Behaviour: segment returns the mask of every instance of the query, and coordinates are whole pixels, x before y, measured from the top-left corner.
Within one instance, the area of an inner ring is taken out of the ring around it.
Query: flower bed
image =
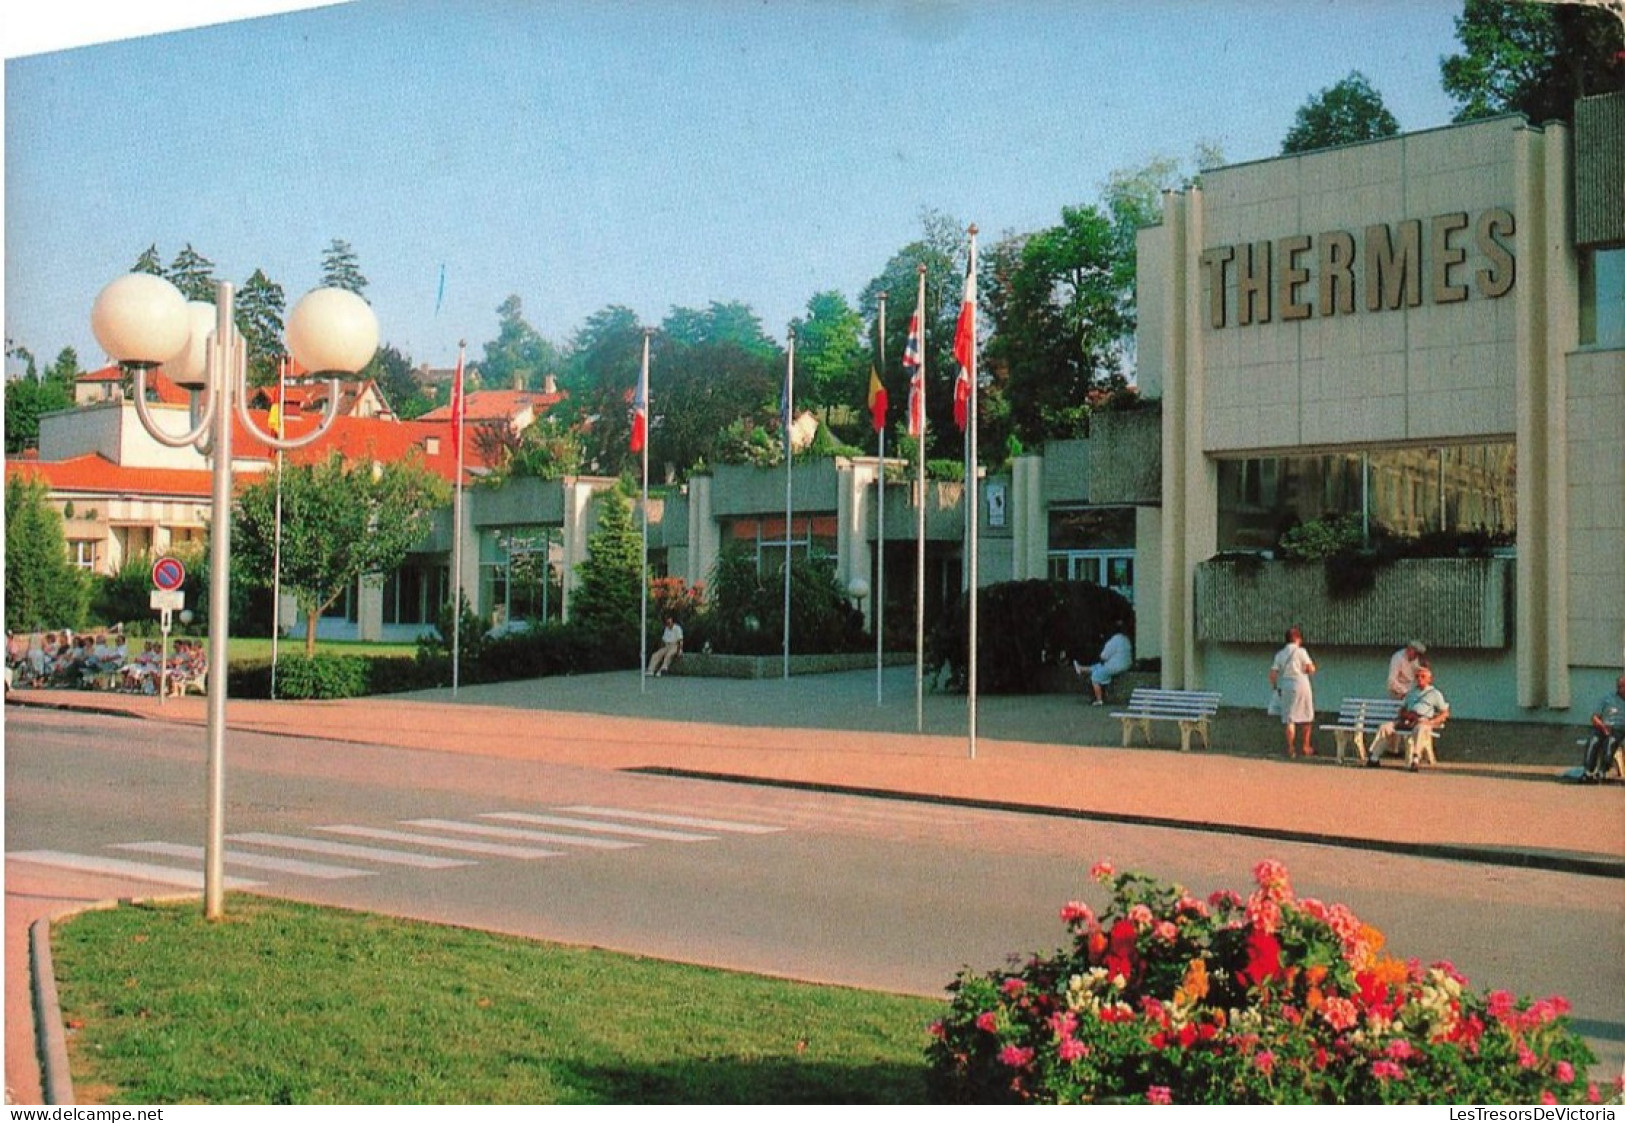
[[[1085,903],[1071,902],[1060,913],[1074,937],[1071,946],[1006,972],[964,973],[950,986],[951,1013],[933,1026],[929,1054],[932,1093],[940,1101],[986,1103],[1431,1103],[1514,1104],[1601,1102],[1601,1092],[1584,1077],[1596,1058],[1567,1022],[1565,999],[1521,1000],[1502,990],[1478,996],[1448,961],[1425,966],[1383,955],[1383,936],[1344,907],[1294,895],[1284,866],[1265,860],[1253,870],[1258,886],[1246,900],[1228,889],[1198,900],[1181,887],[1098,864],[1092,874],[1115,891],[1110,912],[1099,919]]]

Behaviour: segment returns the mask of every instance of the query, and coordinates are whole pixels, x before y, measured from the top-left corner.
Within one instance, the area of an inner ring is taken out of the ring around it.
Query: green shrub
[[[1198,900],[1178,886],[1096,865],[1095,878],[1114,887],[1111,908],[1099,921],[1086,903],[1071,902],[1060,911],[1073,936],[1071,945],[1011,969],[982,975],[964,971],[951,986],[951,1012],[931,1029],[929,1086],[935,1100],[960,1103],[1405,1104],[1544,1104],[1600,1102],[1600,1090],[1585,1081],[1594,1054],[1568,1024],[1564,999],[1518,1000],[1504,990],[1477,995],[1448,961],[1428,967],[1383,955],[1383,937],[1344,906],[1296,898],[1282,864],[1265,860],[1253,870],[1259,888],[1246,901],[1228,889]]]
[[[1280,555],[1287,560],[1315,561],[1357,552],[1364,546],[1364,521],[1358,513],[1325,516],[1294,525],[1282,534],[1279,543]]]
[[[1071,659],[1092,663],[1119,623],[1133,621],[1133,607],[1120,593],[1085,582],[1068,582],[1035,579],[990,585],[980,590],[978,601],[978,691],[990,693],[1035,693],[1046,689],[1050,676],[1046,669],[1066,665]],[[948,668],[948,688],[961,691],[968,689],[968,600],[963,597],[942,616],[929,638],[928,660],[935,668]]]
[[[286,699],[335,699],[365,696],[370,692],[370,660],[363,656],[317,654],[308,658],[302,655],[280,659],[277,665],[277,696]]]
[[[740,543],[728,542],[720,553],[708,584],[709,607],[685,625],[685,647],[697,651],[708,641],[718,653],[764,655],[782,651],[784,622],[784,586],[781,568],[759,573],[755,551]],[[828,654],[868,649],[861,615],[850,603],[829,562],[794,555],[791,566],[790,595],[791,647],[796,654]]]

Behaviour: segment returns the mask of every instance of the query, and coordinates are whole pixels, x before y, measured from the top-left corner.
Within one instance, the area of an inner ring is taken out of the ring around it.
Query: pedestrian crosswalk
[[[316,826],[301,834],[254,831],[229,834],[224,855],[227,888],[261,888],[278,878],[336,881],[375,876],[391,867],[427,871],[447,870],[492,860],[535,861],[634,850],[648,846],[715,842],[727,837],[765,836],[787,830],[782,825],[626,807],[576,805],[525,810],[491,810],[460,818],[433,817],[409,818],[386,824],[338,823]],[[204,847],[158,839],[144,839],[107,844],[103,849],[150,860],[49,849],[10,851],[7,859],[70,870],[193,889],[203,888]]]

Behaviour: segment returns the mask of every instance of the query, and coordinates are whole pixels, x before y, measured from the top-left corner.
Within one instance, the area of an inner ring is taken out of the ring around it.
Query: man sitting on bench
[[[1402,737],[1409,741],[1408,765],[1411,771],[1417,771],[1419,757],[1423,749],[1422,738],[1431,738],[1433,731],[1443,725],[1449,714],[1448,704],[1439,690],[1432,685],[1433,676],[1430,666],[1423,664],[1416,670],[1416,681],[1401,703],[1400,713],[1395,721],[1382,724],[1379,728],[1366,761],[1368,767],[1378,767],[1382,756],[1391,744]]]

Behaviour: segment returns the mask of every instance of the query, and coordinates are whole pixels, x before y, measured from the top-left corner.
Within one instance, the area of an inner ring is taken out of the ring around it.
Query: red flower
[[[1134,924],[1126,919],[1120,919],[1112,927],[1104,962],[1108,978],[1122,977],[1131,984],[1135,979],[1138,961],[1136,943],[1137,930]]]
[[[1250,931],[1247,943],[1248,962],[1237,977],[1244,985],[1257,986],[1283,975],[1280,961],[1281,945],[1274,935],[1255,927]]]

